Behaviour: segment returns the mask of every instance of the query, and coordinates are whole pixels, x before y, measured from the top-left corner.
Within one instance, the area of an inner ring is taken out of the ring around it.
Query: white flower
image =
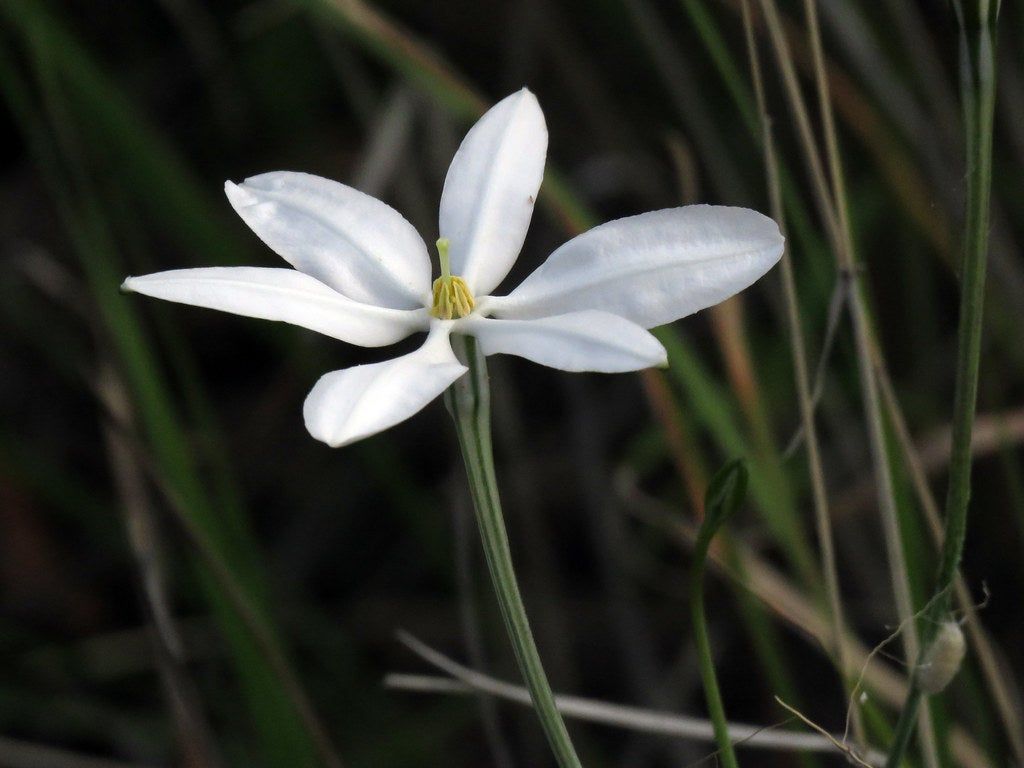
[[[232,206],[259,237],[296,269],[247,267],[182,269],[126,279],[122,288],[168,300],[297,325],[364,347],[389,345],[417,331],[428,331],[420,349],[392,360],[328,373],[318,381],[304,403],[305,424],[314,437],[332,446],[342,446],[386,429],[420,411],[466,371],[451,349],[449,334],[472,334],[485,354],[512,354],[567,371],[624,372],[666,363],[665,349],[646,329],[664,324],[724,300],[760,278],[780,257],[784,242],[774,221],[747,209],[700,205],[657,211],[609,222],[567,242],[507,296],[490,295],[512,268],[522,246],[542,179],[548,137],[544,118],[534,95],[525,88],[497,103],[470,131],[453,159],[445,182],[440,208],[442,276],[432,283],[429,250],[413,227],[388,205],[337,182],[302,173],[272,172],[224,187]]]

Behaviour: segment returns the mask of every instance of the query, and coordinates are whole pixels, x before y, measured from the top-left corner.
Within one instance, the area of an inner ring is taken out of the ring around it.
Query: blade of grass
[[[91,53],[45,1],[24,3],[15,0],[1,0],[0,10],[9,20],[13,31],[42,30],[48,45],[49,62],[67,82],[66,97],[73,105],[82,130],[103,139],[88,146],[105,168],[116,168],[118,177],[131,186],[137,204],[157,221],[166,222],[168,232],[184,254],[216,254],[224,264],[244,263],[245,250],[242,239],[234,229],[225,225],[226,210],[201,182],[153,126],[140,117],[140,111],[104,73]]]
[[[643,380],[652,404],[661,411],[660,420],[664,424],[670,447],[670,455],[674,456],[697,520],[703,519],[706,484],[706,473],[700,445],[693,440],[688,422],[684,428],[683,419],[688,410],[680,407],[675,401],[675,397],[661,371],[644,371]],[[795,702],[799,698],[776,626],[770,622],[764,608],[750,592],[747,586],[749,577],[735,552],[732,537],[723,537],[723,548],[744,587],[736,591],[737,604],[748,636],[771,690]],[[807,767],[816,765],[809,755],[800,754],[798,759]]]
[[[756,98],[741,74],[741,64],[729,49],[713,15],[709,12],[705,0],[679,0],[696,28],[698,35],[742,118],[745,127],[752,140],[760,144],[763,137],[757,118]],[[812,258],[807,261],[814,277],[814,281],[824,300],[834,279],[826,257],[827,253],[821,246],[811,224],[797,184],[783,157],[778,157],[779,180],[786,209],[790,217],[795,238]]]
[[[656,71],[664,83],[666,92],[680,121],[694,141],[702,163],[709,169],[708,178],[723,200],[739,204],[749,199],[749,191],[741,175],[733,154],[726,145],[725,139],[712,120],[704,100],[700,98],[701,87],[696,81],[688,63],[673,43],[668,27],[656,8],[645,0],[620,0],[653,60]]]
[[[820,581],[810,567],[810,552],[800,544],[805,540],[802,525],[796,512],[797,507],[788,478],[783,470],[782,459],[775,444],[759,392],[760,387],[744,323],[744,300],[740,294],[710,309],[711,325],[724,361],[727,377],[745,423],[745,430],[730,429],[737,437],[731,450],[753,455],[755,473],[765,478],[777,491],[764,497],[771,499],[772,505],[764,510],[772,532],[791,536],[783,544],[791,554],[791,559],[809,585],[817,585]],[[695,197],[685,194],[687,177],[692,175],[696,166],[683,144],[677,140],[674,144],[678,163],[677,174],[684,204],[696,202]],[[658,47],[670,47],[667,40],[658,40]],[[727,407],[724,392],[718,409]],[[753,632],[753,637],[760,641],[760,632]],[[702,486],[698,491],[698,499],[704,493]],[[702,509],[702,499],[694,509]],[[644,375],[654,375],[651,370]]]

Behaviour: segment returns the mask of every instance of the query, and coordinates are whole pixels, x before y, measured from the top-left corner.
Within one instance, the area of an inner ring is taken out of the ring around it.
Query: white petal
[[[497,103],[470,130],[454,157],[446,178],[440,206],[440,235],[450,241],[452,273],[463,277],[476,296],[488,293],[507,275],[522,248],[542,178],[547,146],[547,131],[542,111],[533,94],[525,88]]]
[[[648,328],[667,323],[720,302],[750,285],[770,269],[781,256],[784,240],[773,220],[752,210],[731,207],[696,205],[647,213],[602,224],[563,245],[506,297],[486,298],[479,309],[506,318],[535,318],[592,308],[620,315]]]
[[[226,181],[225,191],[234,209],[265,243],[297,269],[310,275],[356,301],[401,309],[423,306],[429,294],[431,278],[429,254],[417,231],[396,211],[381,201],[337,182],[310,174],[290,172],[272,172],[249,178],[239,185]]]
[[[544,365],[567,371],[623,372],[667,364],[666,351],[653,335],[634,323],[612,314],[596,311],[584,311],[532,320],[502,320],[472,316],[458,324],[458,331],[474,335],[484,354],[514,354]]]
[[[255,318],[287,322],[357,345],[373,347],[391,344],[426,326],[429,320],[426,309],[400,310],[381,308],[353,301],[306,274],[290,269],[243,267],[213,267],[176,270],[129,278],[124,281],[121,289],[163,299]]]
[[[411,417],[439,395],[467,370],[453,354],[448,337],[449,323],[435,323],[423,346],[414,352],[389,361],[359,366],[326,374],[320,378],[306,399],[303,409],[306,427],[313,437],[333,447],[339,447],[379,432]]]

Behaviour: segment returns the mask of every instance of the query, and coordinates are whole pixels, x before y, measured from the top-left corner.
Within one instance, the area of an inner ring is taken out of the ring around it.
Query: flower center
[[[440,238],[437,243],[442,275],[434,281],[432,289],[432,306],[429,314],[436,318],[446,320],[463,318],[472,312],[475,306],[475,301],[469,288],[463,279],[450,273],[449,242],[448,238]]]

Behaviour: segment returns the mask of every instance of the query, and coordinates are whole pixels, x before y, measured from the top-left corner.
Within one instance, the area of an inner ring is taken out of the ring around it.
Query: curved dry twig
[[[530,697],[526,689],[464,666],[425,644],[407,632],[399,631],[397,635],[400,642],[429,664],[446,673],[447,677],[425,675],[392,673],[385,677],[384,686],[394,689],[418,692],[456,694],[483,693],[530,707]],[[710,742],[714,741],[713,727],[709,720],[569,695],[559,694],[555,698],[558,709],[566,717],[654,734]],[[729,735],[735,745],[768,750],[817,752],[839,752],[832,740],[818,733],[805,733],[737,723],[729,723]],[[875,750],[864,756],[869,765],[881,765],[885,756]]]

